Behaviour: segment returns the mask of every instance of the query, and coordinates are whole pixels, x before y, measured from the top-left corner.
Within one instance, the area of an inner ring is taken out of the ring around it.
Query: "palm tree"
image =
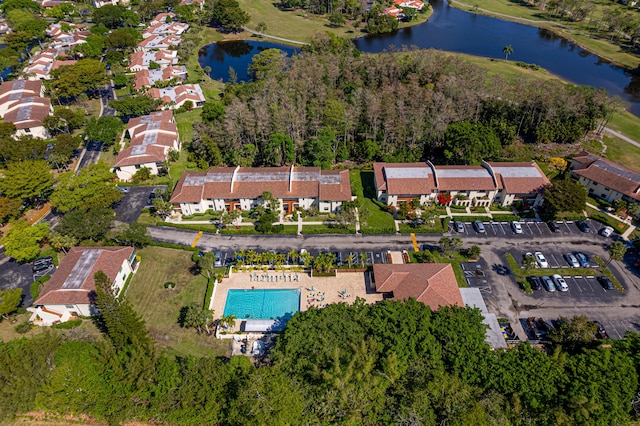
[[[505,55],[505,59],[508,60],[508,56],[514,53],[514,50],[512,46],[510,45],[506,45],[503,49],[503,51],[502,51]]]

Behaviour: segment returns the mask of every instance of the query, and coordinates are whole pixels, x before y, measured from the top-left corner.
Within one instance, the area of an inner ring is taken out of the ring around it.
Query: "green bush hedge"
[[[73,320],[58,324],[52,326],[52,328],[61,329],[70,329],[75,328],[81,325],[83,320],[79,319],[77,320]]]
[[[45,283],[51,278],[50,275],[44,275],[32,283],[30,289],[30,293],[33,300],[34,301],[37,299],[44,284]]]

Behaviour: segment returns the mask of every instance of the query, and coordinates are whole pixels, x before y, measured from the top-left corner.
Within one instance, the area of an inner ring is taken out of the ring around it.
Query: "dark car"
[[[581,252],[574,252],[575,256],[580,264],[580,267],[584,268],[588,268],[591,266],[587,255]]]
[[[597,279],[602,286],[604,290],[614,290],[615,288],[613,283],[608,277],[603,275],[604,276],[599,276]]]
[[[537,291],[542,289],[542,284],[540,278],[536,276],[529,276],[531,277],[527,277],[527,280],[530,284],[532,289]]]
[[[39,263],[41,264],[34,265],[32,269],[34,273],[36,273],[49,270],[50,269],[54,268],[54,267],[53,263]]]
[[[549,228],[552,232],[559,232],[560,228],[558,224],[554,221],[548,221],[547,224]]]
[[[590,228],[589,224],[585,221],[584,220],[580,220],[576,222],[576,225],[580,231],[585,232],[590,232]]]
[[[601,323],[597,321],[593,321],[597,327],[596,336],[600,339],[607,339],[609,338],[608,334],[605,329]]]

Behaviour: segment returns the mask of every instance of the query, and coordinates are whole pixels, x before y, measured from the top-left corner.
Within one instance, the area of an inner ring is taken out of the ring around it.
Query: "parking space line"
[[[197,244],[199,240],[203,234],[203,232],[201,231],[199,231],[194,240],[191,246],[193,249]]]

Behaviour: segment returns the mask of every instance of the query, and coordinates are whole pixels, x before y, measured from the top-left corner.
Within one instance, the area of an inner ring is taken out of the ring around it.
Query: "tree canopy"
[[[52,80],[47,80],[48,87],[52,96],[58,99],[65,100],[72,100],[83,94],[93,94],[108,82],[105,63],[95,59],[82,59],[72,65],[62,66],[51,71]]]
[[[587,190],[585,186],[578,182],[574,181],[567,177],[566,179],[554,181],[551,185],[547,186],[544,191],[544,209],[546,214],[552,217],[559,213],[565,212],[582,213],[585,209],[587,198]]]
[[[58,182],[49,200],[57,210],[64,213],[74,209],[85,210],[97,207],[109,207],[123,197],[122,193],[118,191],[113,183],[114,174],[105,162],[100,161],[96,164],[92,164],[85,168],[81,169],[79,175],[72,172],[65,173],[60,175]]]
[[[0,193],[9,198],[25,200],[28,203],[32,203],[38,199],[44,199],[51,193],[54,180],[50,167],[45,160],[25,160],[25,161],[9,163],[4,173],[4,178],[0,179]]]
[[[6,233],[2,241],[7,255],[19,262],[30,261],[36,258],[40,251],[40,243],[49,234],[49,226],[45,223],[36,224],[32,226],[27,223],[25,219],[18,219],[10,222],[11,227]]]

